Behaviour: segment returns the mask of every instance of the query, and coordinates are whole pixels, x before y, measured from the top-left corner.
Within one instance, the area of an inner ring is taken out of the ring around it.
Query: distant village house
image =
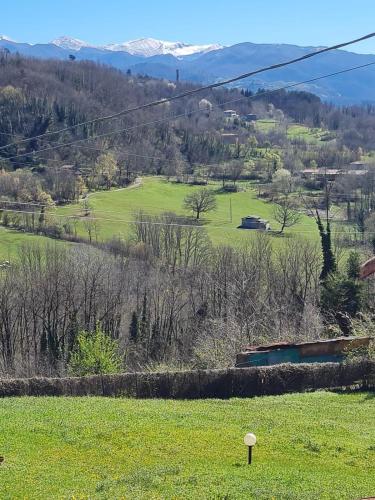
[[[224,113],[225,117],[234,119],[239,118],[239,116],[235,110],[224,110]]]
[[[358,161],[354,161],[349,164],[349,169],[354,170],[368,170],[368,166],[369,166],[367,162],[360,160]]]
[[[248,114],[241,116],[241,119],[246,122],[252,122],[257,120],[257,115],[255,114]]]
[[[302,170],[302,175],[305,179],[309,179],[318,181],[322,181],[326,178],[328,180],[333,181],[343,172],[339,169],[326,168],[317,168],[315,169],[310,168]]]
[[[322,182],[326,179],[330,181],[335,181],[338,177],[348,175],[353,175],[357,176],[366,175],[369,171],[365,164],[361,162],[354,162],[349,165],[349,168],[342,169],[334,168],[329,168],[303,169],[302,174],[303,178],[317,181]]]

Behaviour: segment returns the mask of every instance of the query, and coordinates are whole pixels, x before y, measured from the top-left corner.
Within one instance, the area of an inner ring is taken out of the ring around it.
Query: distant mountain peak
[[[69,55],[74,54],[77,60],[90,60],[125,71],[129,70],[134,74],[147,75],[151,77],[175,80],[177,68],[181,80],[194,82],[198,84],[207,84],[222,81],[236,75],[249,72],[277,62],[296,58],[318,50],[318,47],[305,47],[287,44],[259,44],[244,42],[225,47],[218,45],[195,45],[179,41],[168,41],[151,38],[143,38],[118,44],[112,44],[105,47],[87,43],[81,40],[63,36],[50,43],[23,43],[15,42],[5,35],[0,35],[0,51],[21,54],[27,57],[62,60],[69,60]],[[344,69],[375,62],[375,54],[358,54],[337,49],[326,56],[308,60],[304,64],[290,66],[271,72],[265,73],[256,78],[246,79],[233,85],[255,91],[260,88],[273,88],[287,86],[306,79],[314,80],[317,76]],[[375,76],[373,70],[364,68],[360,73],[348,73],[344,79],[329,79],[302,85],[301,89],[314,93],[324,100],[342,105],[366,102],[375,103]]]
[[[170,54],[176,57],[180,57],[199,53],[203,53],[222,48],[222,46],[218,44],[202,45],[194,45],[181,42],[174,42],[159,40],[152,38],[143,38],[129,41],[119,44],[111,44],[104,47],[106,50],[117,51],[125,51],[133,55],[148,57]]]
[[[58,38],[57,38],[50,42],[51,43],[61,48],[76,51],[80,50],[82,48],[87,47],[91,47],[91,45],[79,39],[72,38],[67,36],[62,36]]]
[[[2,34],[0,34],[0,40],[2,40],[11,42],[15,42],[15,41],[6,35]]]
[[[218,44],[198,45],[189,44],[182,42],[174,42],[159,40],[152,38],[144,38],[118,43],[109,44],[102,47],[98,47],[90,44],[84,41],[66,36],[62,36],[55,39],[50,43],[67,50],[78,51],[83,48],[87,47],[94,48],[99,48],[116,52],[126,52],[132,55],[146,57],[150,57],[158,55],[165,55],[169,54],[177,57],[181,57],[195,54],[204,53],[223,48],[223,46]]]

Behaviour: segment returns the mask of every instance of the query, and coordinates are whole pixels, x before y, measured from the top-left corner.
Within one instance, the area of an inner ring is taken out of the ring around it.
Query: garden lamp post
[[[244,443],[247,447],[248,445],[248,464],[251,464],[252,460],[252,448],[256,443],[256,436],[252,433],[247,433],[244,438]]]

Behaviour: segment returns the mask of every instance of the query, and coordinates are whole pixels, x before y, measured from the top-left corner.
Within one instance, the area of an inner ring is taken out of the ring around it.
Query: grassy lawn
[[[273,119],[258,119],[255,123],[257,130],[264,133],[268,133],[269,132],[276,127],[277,122]]]
[[[305,142],[314,143],[320,142],[322,137],[326,132],[325,130],[318,128],[313,129],[301,124],[288,124],[287,135],[288,139],[297,139],[295,138],[303,139]],[[271,119],[261,119],[256,121],[256,126],[257,130],[264,133],[267,133],[274,129],[278,124],[277,120]]]
[[[288,127],[287,135],[289,139],[297,138],[302,139],[306,142],[312,143],[316,143],[321,141],[322,136],[326,133],[323,129],[317,128],[313,129],[303,125],[297,124],[293,124]]]
[[[37,243],[44,244],[48,243],[52,245],[57,244],[62,245],[67,243],[55,240],[42,236],[19,232],[15,230],[9,230],[4,228],[0,226],[0,260],[12,260],[17,254],[17,252],[21,245],[31,243]]]
[[[129,232],[129,221],[134,220],[133,213],[141,209],[150,214],[159,214],[166,211],[173,211],[180,215],[189,215],[182,207],[184,198],[189,192],[202,187],[171,183],[161,178],[151,177],[146,177],[142,179],[142,184],[139,188],[98,192],[90,196],[90,202],[93,208],[93,216],[98,218],[99,231],[98,236],[102,241],[115,235],[122,236]],[[272,229],[278,229],[278,224],[272,219],[273,204],[257,199],[255,190],[248,187],[245,192],[217,194],[217,210],[206,215],[202,218],[211,238],[214,243],[239,244],[253,237],[256,232],[237,229],[241,222],[242,217],[248,215],[257,215],[270,220]],[[298,234],[303,237],[317,238],[318,234],[314,220],[304,215],[298,225],[284,231],[286,235]],[[57,208],[58,215],[67,215],[78,214],[82,212],[77,204]],[[208,186],[216,190],[221,185],[217,183],[213,183]],[[232,206],[232,223],[230,219],[230,202]],[[84,234],[82,223],[79,231]],[[280,242],[280,237],[275,237],[275,241]],[[243,186],[249,185],[243,182]]]
[[[196,499],[248,499],[252,498],[277,499],[358,499],[375,493],[375,444],[374,395],[365,393],[347,394],[311,393],[248,399],[184,401],[141,400],[97,398],[13,398],[0,400],[0,455],[5,455],[5,462],[0,467],[0,499],[24,498],[67,498]],[[244,434],[251,431],[257,434],[258,442],[253,453],[253,465],[246,465],[247,451],[243,443]]]

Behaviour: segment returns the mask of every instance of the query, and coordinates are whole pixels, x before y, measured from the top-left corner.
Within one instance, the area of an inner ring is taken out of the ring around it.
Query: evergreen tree
[[[134,311],[133,310],[131,321],[129,330],[129,334],[130,340],[134,341],[132,342],[137,342],[138,338],[138,317],[136,312]]]
[[[349,255],[347,263],[347,274],[349,278],[354,279],[359,279],[360,273],[360,256],[358,252],[352,251]]]
[[[323,265],[320,277],[322,281],[326,280],[329,274],[335,272],[337,267],[335,258],[332,250],[331,233],[329,221],[327,219],[327,225],[326,229],[325,229],[318,213],[316,219],[321,239],[322,250],[323,256]]]
[[[145,289],[144,293],[142,306],[141,319],[139,326],[139,336],[141,340],[146,345],[149,339],[149,332],[150,326],[148,306],[147,292]]]
[[[353,317],[361,310],[363,302],[363,283],[359,280],[360,266],[360,258],[357,252],[351,252],[348,259],[346,275],[336,272],[331,272],[325,279],[321,294],[321,307],[323,314],[327,314],[346,313]]]

